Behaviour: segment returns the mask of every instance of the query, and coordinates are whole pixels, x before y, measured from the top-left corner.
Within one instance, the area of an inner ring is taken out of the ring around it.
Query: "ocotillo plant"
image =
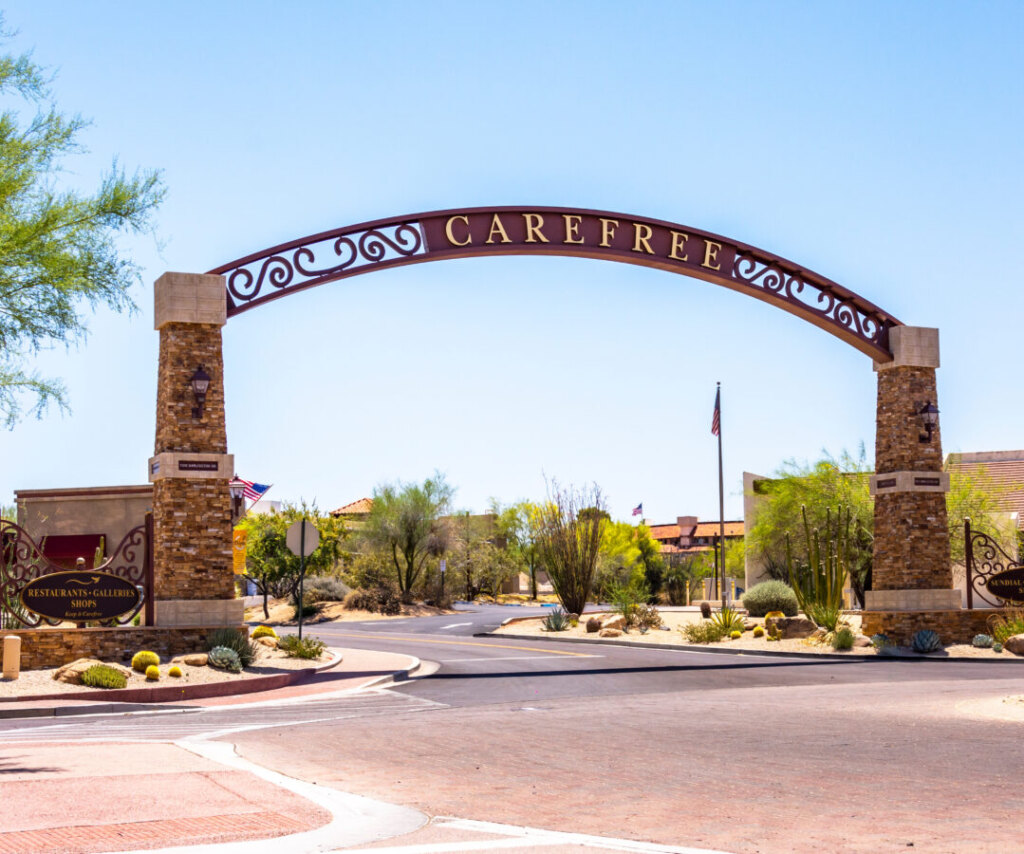
[[[835,528],[833,532],[830,510],[827,510],[824,535],[816,528],[812,533],[807,518],[806,508],[802,506],[802,511],[808,558],[807,572],[798,573],[794,570],[788,534],[786,540],[787,572],[801,609],[815,624],[834,632],[842,611],[842,594],[847,575],[846,566],[849,542],[850,512],[847,507],[844,520],[843,508],[838,508]]]

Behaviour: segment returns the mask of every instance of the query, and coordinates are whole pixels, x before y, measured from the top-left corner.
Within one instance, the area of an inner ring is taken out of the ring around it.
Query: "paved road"
[[[1024,666],[943,662],[803,660],[473,637],[526,609],[483,607],[471,612],[413,620],[313,625],[308,630],[334,645],[402,651],[438,663],[437,673],[370,694],[269,708],[223,708],[146,716],[7,723],[0,739],[168,740],[200,736],[230,740],[244,757],[286,774],[439,815],[737,852],[806,852],[831,851],[1024,852],[1017,819],[1024,807],[1019,781],[1021,724],[980,717],[964,709],[968,700],[1024,693]]]

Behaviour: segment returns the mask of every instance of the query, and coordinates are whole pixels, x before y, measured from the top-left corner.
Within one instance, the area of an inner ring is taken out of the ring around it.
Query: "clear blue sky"
[[[834,279],[912,325],[940,327],[939,403],[946,451],[1024,447],[1024,396],[1019,391],[1024,164],[1024,5],[1015,2],[399,3],[29,2],[4,3],[12,50],[34,49],[37,62],[56,68],[55,99],[62,109],[92,117],[87,154],[68,162],[66,180],[89,188],[116,153],[125,166],[162,168],[169,193],[159,216],[160,247],[148,238],[124,244],[145,271],[134,317],[97,312],[82,346],[41,355],[38,368],[66,379],[74,413],[27,420],[0,438],[0,501],[11,502],[14,489],[142,483],[153,447],[157,335],[152,329],[152,281],[166,270],[198,272],[279,242],[354,222],[439,208],[507,204],[585,206],[673,220],[765,248]],[[459,506],[480,511],[489,499],[542,498],[545,477],[601,484],[618,518],[642,500],[648,521],[717,516],[716,444],[709,430],[716,379],[723,382],[727,517],[742,515],[741,471],[772,472],[784,461],[865,446],[873,459],[875,378],[868,358],[831,336],[773,307],[707,283],[631,266],[576,259],[468,259],[385,271],[309,290],[232,319],[224,331],[229,446],[241,477],[275,484],[269,498],[315,500],[326,510],[368,494],[380,481],[421,479],[438,468],[456,488]]]

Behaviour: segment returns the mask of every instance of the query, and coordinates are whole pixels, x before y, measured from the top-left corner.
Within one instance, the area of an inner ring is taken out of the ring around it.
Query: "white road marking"
[[[450,628],[469,626],[474,625],[470,622],[466,622],[460,623],[451,624],[441,627],[441,630],[452,629]]]

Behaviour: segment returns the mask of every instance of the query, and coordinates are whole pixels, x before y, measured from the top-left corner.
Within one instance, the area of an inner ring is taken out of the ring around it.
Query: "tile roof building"
[[[995,502],[1000,509],[1014,516],[1018,530],[1024,530],[1024,450],[960,453],[949,453],[946,458],[946,467],[949,472],[958,472],[975,476],[983,476],[995,485],[999,492]]]

